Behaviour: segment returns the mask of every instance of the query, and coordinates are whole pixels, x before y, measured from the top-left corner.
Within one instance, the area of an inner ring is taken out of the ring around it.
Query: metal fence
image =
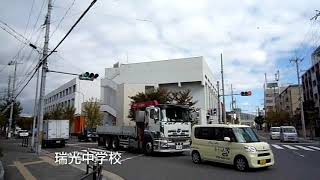
[[[87,164],[86,169],[86,175],[80,178],[82,179],[79,180],[84,180],[90,177],[91,176],[92,176],[92,180],[101,180],[102,178],[102,165],[99,164],[95,162],[91,163],[93,164]],[[92,170],[92,172],[89,171]]]

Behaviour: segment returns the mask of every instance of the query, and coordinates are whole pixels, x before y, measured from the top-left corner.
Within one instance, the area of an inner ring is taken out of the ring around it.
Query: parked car
[[[270,138],[271,140],[276,139],[280,139],[280,127],[271,127],[270,130]]]
[[[29,134],[28,130],[21,130],[19,131],[18,132],[18,138],[27,137],[29,136]]]
[[[204,160],[211,161],[233,165],[236,169],[240,171],[244,171],[250,168],[255,168],[268,167],[274,165],[274,156],[269,144],[265,142],[261,142],[256,134],[249,126],[241,125],[225,125],[217,124],[215,125],[195,125],[192,130],[191,153],[192,159],[195,164],[200,163]]]
[[[296,129],[294,126],[281,126],[280,129],[280,141],[283,142],[289,141],[294,142],[298,142],[298,137]]]

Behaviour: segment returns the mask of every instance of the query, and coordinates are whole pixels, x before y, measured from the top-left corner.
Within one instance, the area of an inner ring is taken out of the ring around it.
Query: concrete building
[[[299,86],[297,85],[290,85],[284,89],[279,95],[276,99],[276,111],[284,111],[288,112],[290,117],[292,118],[296,113],[296,109],[299,108],[300,104],[299,103]]]
[[[302,76],[302,80],[303,96],[304,101],[313,101],[315,105],[315,107],[320,109],[320,96],[319,98],[320,92],[320,46],[312,53],[311,57],[313,66],[307,70]],[[319,118],[316,122],[316,130],[315,134],[316,136],[320,136],[320,120]]]
[[[265,112],[276,111],[276,105],[277,99],[279,95],[286,87],[280,87],[278,83],[279,82],[268,82],[264,92],[265,108]]]
[[[256,115],[251,114],[247,113],[240,112],[242,113],[240,113],[240,117],[241,121],[240,119],[240,124],[245,125],[247,125],[251,127],[255,127],[256,125],[255,121],[254,120],[256,116]]]
[[[276,98],[279,94],[278,83],[267,83],[267,88],[265,88],[265,94],[264,92],[265,100],[265,109],[266,107],[265,111],[267,112],[271,111],[275,111],[276,107]]]
[[[140,92],[145,92],[157,88],[164,88],[170,91],[176,91],[190,89],[194,100],[198,101],[195,107],[200,108],[200,124],[217,123],[218,119],[217,115],[212,113],[213,109],[217,109],[218,102],[217,93],[215,86],[216,81],[214,80],[212,72],[203,58],[204,57],[194,57],[190,58],[176,59],[159,61],[125,64],[121,64],[117,63],[113,68],[105,68],[105,77],[101,81],[101,91],[102,105],[101,109],[105,114],[104,123],[112,125],[131,125],[132,123],[128,117],[130,105],[130,100],[129,96],[133,96]]]
[[[64,84],[50,92],[45,96],[45,112],[49,112],[53,110],[58,106],[61,105],[59,106],[65,107],[69,105],[74,107],[76,109],[75,114],[81,114],[81,111],[82,103],[87,101],[91,98],[94,98],[100,100],[100,80],[90,81],[79,80],[78,78],[75,78]]]
[[[320,45],[312,54],[311,56],[312,64],[313,65],[317,64],[320,60]]]
[[[77,79],[79,78],[75,78],[55,89],[49,93],[45,97],[45,104],[44,109],[45,113],[50,112],[54,110],[59,106],[63,107],[72,106],[75,108],[75,118],[70,124],[70,134],[76,135],[82,132],[85,127],[85,117],[81,115],[83,104],[85,102],[92,98],[100,100],[100,80],[89,81],[81,80]]]

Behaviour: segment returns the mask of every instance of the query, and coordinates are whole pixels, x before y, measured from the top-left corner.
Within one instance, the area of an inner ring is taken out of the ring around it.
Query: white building
[[[101,101],[102,105],[101,109],[105,114],[105,124],[130,125],[131,123],[128,117],[130,106],[130,100],[129,96],[133,96],[140,92],[144,92],[156,88],[164,88],[170,91],[177,91],[190,89],[194,100],[198,101],[195,107],[200,108],[200,124],[214,123],[218,122],[217,114],[212,113],[208,114],[209,111],[217,108],[218,103],[217,94],[215,87],[216,82],[211,71],[203,57],[194,57],[190,58],[176,59],[168,60],[147,62],[127,64],[121,64],[117,63],[113,68],[105,68],[105,77],[101,81]]]
[[[56,89],[52,91],[45,96],[45,112],[49,112],[53,110],[58,106],[61,105],[59,106],[65,107],[69,105],[74,106],[76,110],[74,114],[81,114],[81,109],[82,103],[87,101],[91,98],[92,98],[100,100],[100,80],[88,81],[84,80],[80,80],[77,78],[75,78],[62,85]]]

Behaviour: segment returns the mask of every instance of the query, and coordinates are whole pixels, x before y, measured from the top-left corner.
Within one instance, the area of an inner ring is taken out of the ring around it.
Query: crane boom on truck
[[[190,147],[191,124],[194,118],[193,110],[189,106],[172,104],[160,104],[156,101],[148,101],[150,102],[136,103],[130,107],[135,111],[135,126],[101,126],[97,127],[98,140],[98,144],[106,146],[106,148],[116,150],[121,147],[126,148],[142,150],[145,154],[151,154],[154,152],[179,152],[188,151]]]

